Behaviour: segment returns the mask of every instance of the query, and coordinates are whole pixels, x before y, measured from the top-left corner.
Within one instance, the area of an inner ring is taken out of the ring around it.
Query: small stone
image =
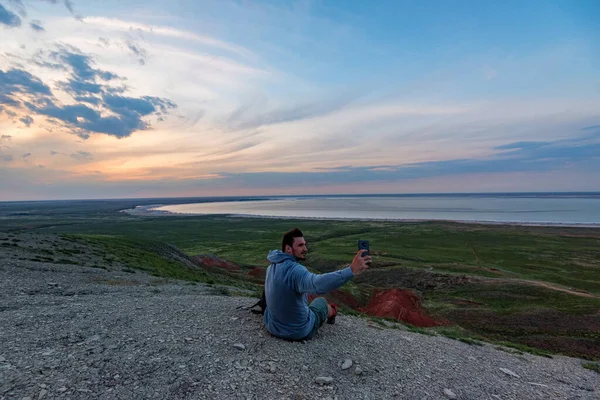
[[[31,397],[23,397],[22,400],[32,400]]]
[[[353,361],[350,359],[345,359],[341,365],[341,369],[343,370],[347,370],[348,369],[353,365]]]
[[[233,347],[239,350],[245,350],[246,348],[245,344],[237,343],[233,345]]]
[[[357,366],[354,372],[356,376],[357,375],[361,375],[363,372],[362,368],[359,366]]]
[[[48,286],[50,286],[54,287],[58,286],[58,283],[54,282],[48,282]]]
[[[191,341],[194,340],[190,337],[187,337],[186,336],[185,341]]]
[[[38,386],[43,389],[44,389],[48,386],[47,385],[42,383],[43,384],[39,384]]]
[[[519,378],[519,376],[517,374],[510,370],[505,368],[500,368],[500,370],[506,374],[514,377]]]
[[[42,389],[39,394],[38,399],[40,399],[40,400],[47,394],[47,390],[43,389]]]
[[[5,362],[6,361],[5,357],[1,356],[0,357],[0,362]]]
[[[452,390],[448,389],[444,389],[444,393],[447,398],[452,399],[457,399],[457,396]]]
[[[548,388],[549,386],[544,384],[529,382],[528,383],[528,384],[536,386],[544,387]]]
[[[326,377],[322,376],[316,378],[315,381],[317,384],[324,385],[333,383],[333,378],[331,377]]]
[[[99,341],[101,339],[99,335],[94,335],[86,339],[86,342],[90,342]]]
[[[67,391],[68,390],[67,388],[63,386],[64,387],[59,387],[61,388],[57,389],[57,391],[62,393]]]

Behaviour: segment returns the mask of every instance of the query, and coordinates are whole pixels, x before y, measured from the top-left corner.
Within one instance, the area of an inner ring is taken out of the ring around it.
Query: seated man
[[[267,306],[264,316],[264,322],[269,332],[275,336],[290,340],[300,340],[312,338],[326,319],[332,323],[337,313],[336,309],[327,304],[325,298],[319,297],[315,299],[308,306],[307,293],[324,294],[341,286],[353,277],[363,272],[371,261],[371,256],[362,257],[363,249],[357,253],[350,266],[338,271],[322,274],[313,274],[297,261],[305,260],[307,252],[306,242],[301,231],[295,228],[283,235],[282,250],[273,250],[269,252],[268,259],[271,263],[267,270],[265,282],[265,294]]]

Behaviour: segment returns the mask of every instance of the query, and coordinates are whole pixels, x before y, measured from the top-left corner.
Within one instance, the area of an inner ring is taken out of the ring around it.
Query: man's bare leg
[[[328,314],[328,318],[332,317],[335,313],[334,309],[328,304],[327,303]]]

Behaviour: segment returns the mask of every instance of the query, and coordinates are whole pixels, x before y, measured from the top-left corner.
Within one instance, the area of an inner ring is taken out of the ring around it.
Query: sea
[[[600,192],[586,193],[516,193],[438,194],[352,195],[278,196],[274,197],[222,199],[214,201],[187,204],[157,205],[148,207],[147,211],[157,213],[196,215],[232,215],[252,217],[328,219],[422,221],[450,221],[501,224],[581,226],[600,227]]]

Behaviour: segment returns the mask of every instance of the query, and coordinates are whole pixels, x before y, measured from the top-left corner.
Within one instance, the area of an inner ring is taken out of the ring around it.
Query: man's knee
[[[329,316],[330,308],[325,298],[323,297],[317,297],[310,303],[309,308],[310,308],[316,313],[320,314],[323,320]]]

